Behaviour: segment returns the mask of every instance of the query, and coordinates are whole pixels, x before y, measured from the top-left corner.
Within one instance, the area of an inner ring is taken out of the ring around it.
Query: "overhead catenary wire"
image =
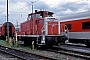
[[[25,6],[15,11],[9,11],[13,13],[16,12],[17,12],[31,5],[32,5],[32,3],[36,3],[37,2],[41,0],[38,0],[34,1],[32,2],[32,0],[30,5],[28,2],[28,5]],[[48,1],[46,0],[42,2]]]
[[[11,13],[8,15],[12,15],[10,14],[15,13],[17,12],[18,14],[18,10],[19,11],[31,5],[33,5],[28,3],[29,4],[15,11],[7,11]],[[40,0],[37,0],[33,2],[38,2]],[[13,5],[12,4],[12,6],[13,6]],[[3,12],[2,11],[2,13],[3,13]]]
[[[29,6],[30,5],[32,4],[29,4],[15,11],[7,11],[10,12],[14,13],[19,11]],[[2,14],[3,12],[7,10],[3,10],[0,12],[2,16]],[[13,5],[9,6],[11,7],[15,6]],[[14,4],[18,2],[16,0],[16,2]],[[40,0],[36,0],[38,1]],[[35,0],[35,2],[36,2],[36,1]]]
[[[29,5],[32,5],[32,4],[29,4],[15,11],[12,11],[12,13],[17,12],[29,6]],[[37,0],[33,2],[38,2],[39,0]],[[17,19],[18,21],[21,18]],[[21,16],[23,15],[21,14]],[[26,16],[24,15],[24,16]],[[20,12],[19,13],[20,13]],[[25,17],[26,18],[26,17]]]
[[[12,13],[11,14],[19,11],[29,6],[29,5],[33,5],[28,3],[29,4],[15,11],[8,11]],[[37,0],[35,1],[34,2],[34,3],[39,1],[41,0]],[[2,13],[6,10],[4,10],[0,13]],[[13,6],[15,5],[11,5],[11,7]],[[18,1],[14,2],[17,3],[17,2]],[[46,1],[48,0],[44,0]],[[9,13],[9,15],[10,15],[10,14]]]
[[[28,3],[29,4],[15,11],[12,11],[12,13],[17,12],[31,5],[33,5]],[[40,0],[37,0],[33,2],[38,2]]]
[[[14,4],[13,4],[8,7],[13,7],[15,4],[16,3],[18,2],[16,1],[15,0]],[[0,13],[1,14],[5,11],[7,10],[5,9],[3,9]]]
[[[16,12],[25,8],[29,5],[32,5],[28,3],[28,5],[21,8],[16,11],[12,11],[12,12]],[[80,0],[76,2],[72,2],[71,4],[72,4],[75,3],[73,4],[84,1],[89,1],[87,0]],[[16,3],[19,1],[15,1],[15,3],[8,7],[13,7],[15,4]],[[2,10],[0,13],[2,14],[5,10]],[[33,2],[38,2],[40,0],[37,0]],[[56,10],[59,6],[58,4],[58,7],[55,7]],[[46,1],[47,0],[45,0],[45,1]],[[11,11],[10,10],[10,12],[11,12]]]

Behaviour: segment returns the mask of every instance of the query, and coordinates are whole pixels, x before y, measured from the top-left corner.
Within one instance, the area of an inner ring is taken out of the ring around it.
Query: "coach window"
[[[67,26],[68,30],[71,30],[71,24],[64,24]]]
[[[82,29],[90,29],[90,22],[82,22]]]

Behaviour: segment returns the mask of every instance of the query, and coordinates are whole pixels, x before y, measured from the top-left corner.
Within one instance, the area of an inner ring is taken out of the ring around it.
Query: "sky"
[[[88,11],[90,11],[90,0],[8,0],[9,2],[9,9],[8,14],[9,12],[8,19],[8,21],[14,23],[12,24],[16,25],[17,20],[19,25],[21,25],[19,24],[27,20],[27,18],[28,14],[32,12],[32,1],[33,3],[33,12],[35,10],[39,10],[37,11],[41,10],[45,10],[49,11],[54,12],[54,16],[65,16],[73,14],[80,13]],[[6,8],[7,4],[7,0],[0,0],[0,24],[2,24],[7,21],[6,16],[7,16],[6,12],[7,13],[6,11],[7,7]]]

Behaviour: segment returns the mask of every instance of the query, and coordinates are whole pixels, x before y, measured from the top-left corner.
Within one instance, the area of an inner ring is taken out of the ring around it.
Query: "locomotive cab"
[[[26,23],[31,26],[26,26],[27,31],[25,30],[24,29],[22,26],[23,29],[20,29],[24,32],[25,32],[26,35],[30,34],[33,35],[37,35],[35,34],[40,35],[42,34],[41,28],[42,30],[44,23],[44,18],[47,17],[52,17],[54,13],[53,12],[43,11],[39,11],[35,10],[35,13],[28,14],[28,17],[26,22],[25,23]],[[27,32],[28,30],[28,34]],[[26,25],[27,24],[25,24],[25,25]]]

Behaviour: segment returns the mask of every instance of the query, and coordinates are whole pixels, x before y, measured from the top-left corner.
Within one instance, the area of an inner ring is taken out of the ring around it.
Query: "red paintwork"
[[[36,29],[38,29],[38,34],[40,35],[41,34],[41,30],[43,26],[44,22],[45,21],[41,19],[37,21],[39,21],[39,24],[34,23],[36,22],[36,20],[32,21],[32,20],[27,21],[21,24],[21,34],[28,35],[32,34],[36,34]],[[32,25],[32,22],[34,24]],[[33,26],[34,26],[35,27],[31,27]]]
[[[58,22],[48,22],[48,35],[54,35],[52,34],[57,35],[58,35]],[[51,25],[54,24],[54,26]]]
[[[82,22],[90,22],[90,18],[83,18],[85,19],[74,20],[70,21],[65,21],[60,23],[64,25],[67,24],[71,24],[72,26],[71,27],[72,29],[68,31],[71,32],[90,32],[90,29],[82,29]]]
[[[5,34],[5,27],[6,23],[4,23],[1,27],[1,34],[0,35],[4,36]],[[12,27],[12,35],[14,35],[14,34],[15,30],[14,32],[15,29],[13,24],[11,23],[10,23]]]
[[[26,21],[20,25],[22,26],[20,27],[22,32],[20,33],[23,34],[28,34],[26,33],[30,31],[30,30],[29,26],[30,28],[30,24],[29,21]]]
[[[37,35],[35,34],[41,35],[42,34],[42,30],[44,25],[44,18],[48,16],[48,15],[52,16],[54,14],[52,12],[44,11],[39,11],[34,13],[33,12],[34,17],[33,21],[31,17],[29,20],[22,23],[21,22],[20,29],[21,27],[21,32],[18,32],[18,34],[25,35]],[[41,14],[43,16],[39,18],[38,17],[37,19],[36,14]],[[31,16],[33,14],[31,13],[32,14],[28,14],[28,16]],[[57,35],[57,32],[53,32],[56,33]],[[37,32],[38,30],[38,34]]]

